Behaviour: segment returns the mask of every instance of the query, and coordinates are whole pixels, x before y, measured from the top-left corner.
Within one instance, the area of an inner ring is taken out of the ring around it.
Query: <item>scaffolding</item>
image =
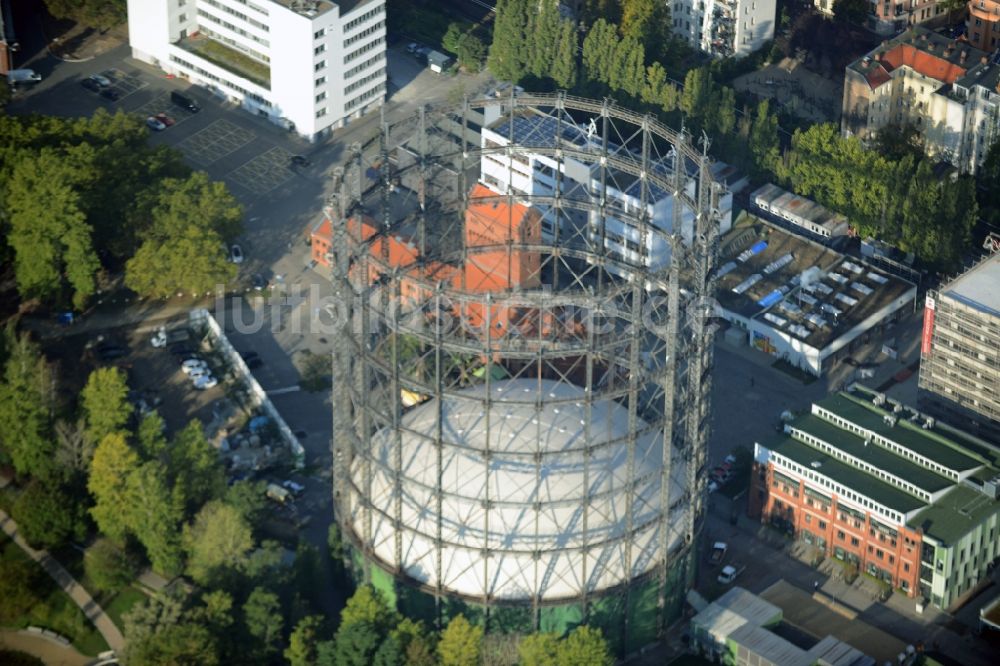
[[[353,147],[350,167],[340,172],[330,262],[342,329],[334,336],[332,400],[334,513],[365,580],[384,580],[432,600],[431,621],[440,622],[456,602],[478,608],[488,629],[511,629],[510,614],[521,614],[517,630],[559,629],[545,609],[573,607],[574,621],[598,622],[624,651],[659,637],[690,584],[693,549],[703,520],[712,368],[712,299],[719,241],[719,185],[712,181],[707,154],[693,145],[690,136],[613,103],[558,94],[514,93],[465,101],[451,107],[429,108],[393,126],[383,122],[377,140]],[[569,187],[562,169],[554,171],[555,188],[534,193],[492,192],[477,182],[480,160],[493,156],[512,169],[537,168],[538,157],[588,164],[589,187]],[[655,234],[670,248],[670,262],[631,261],[610,250],[605,231],[610,220],[630,225],[644,243]],[[553,119],[550,135],[517,136],[514,117],[542,112]],[[624,206],[607,195],[616,173],[634,177],[640,206]],[[493,130],[507,134],[507,146],[470,143],[471,127],[499,114]],[[672,194],[671,220],[652,220],[653,189]],[[449,135],[436,129],[442,121],[462,130]],[[587,126],[585,142],[565,130]],[[649,631],[632,625],[652,621]]]

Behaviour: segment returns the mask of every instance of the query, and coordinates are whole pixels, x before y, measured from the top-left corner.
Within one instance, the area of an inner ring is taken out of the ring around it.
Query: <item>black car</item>
[[[247,368],[252,370],[258,368],[263,364],[263,360],[257,356],[246,361]]]
[[[260,355],[254,351],[247,351],[245,352],[240,352],[240,356],[246,361],[250,361],[250,360],[258,357]]]
[[[171,346],[169,350],[172,354],[177,355],[189,355],[194,353],[194,350],[188,345],[182,343],[178,343]]]
[[[251,283],[254,290],[258,291],[262,291],[266,286],[267,282],[261,274],[254,274],[251,279]]]
[[[94,80],[90,78],[85,78],[80,81],[81,86],[88,90],[92,92],[99,93],[101,90],[101,86]]]
[[[119,92],[113,88],[108,88],[101,90],[100,95],[105,98],[111,101],[117,101],[121,96]]]
[[[100,359],[106,361],[111,360],[125,356],[128,352],[128,350],[122,347],[115,345],[103,345],[97,349],[97,354]]]
[[[307,167],[311,165],[311,163],[305,156],[301,155],[295,155],[290,158],[290,162],[291,166],[296,167]]]

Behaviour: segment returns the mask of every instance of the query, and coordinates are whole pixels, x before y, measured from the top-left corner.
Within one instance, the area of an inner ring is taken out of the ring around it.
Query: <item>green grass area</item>
[[[124,625],[122,617],[135,605],[147,597],[145,594],[134,586],[128,586],[121,590],[106,602],[102,602],[102,606],[115,624],[121,629]]]
[[[108,649],[108,645],[100,634],[71,599],[52,580],[43,570],[39,578],[40,584],[34,592],[37,598],[30,612],[14,624],[14,628],[24,628],[32,625],[48,629],[65,637],[84,655],[95,655]],[[20,560],[31,562],[30,558],[9,538],[4,535],[0,539],[0,558],[7,561]],[[32,566],[42,567],[32,562]]]
[[[206,38],[188,39],[181,42],[182,47],[213,63],[264,87],[270,89],[270,67],[238,51],[216,41]]]
[[[772,367],[796,379],[806,385],[808,385],[816,381],[818,377],[801,369],[782,359],[780,359],[772,364]]]

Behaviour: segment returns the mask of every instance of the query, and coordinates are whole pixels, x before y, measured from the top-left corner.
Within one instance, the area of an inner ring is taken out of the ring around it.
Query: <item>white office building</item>
[[[744,57],[759,49],[769,40],[773,38],[776,16],[776,0],[669,0],[674,33],[684,38],[691,46],[716,57]]]
[[[609,167],[602,179],[599,155],[601,148],[588,129],[539,112],[517,112],[512,119],[508,114],[498,118],[496,109],[490,109],[481,135],[482,146],[489,149],[510,146],[510,135],[518,145],[554,145],[557,137],[560,144],[570,148],[583,149],[593,153],[593,158],[585,161],[569,156],[558,158],[528,151],[492,152],[482,156],[480,182],[499,194],[552,196],[558,188],[563,197],[599,201],[602,189],[606,193],[603,224],[598,213],[590,212],[589,219],[564,211],[561,224],[576,224],[574,229],[554,229],[551,213],[544,204],[533,203],[542,213],[542,237],[551,242],[557,230],[564,239],[580,232],[588,224],[590,240],[596,240],[602,234],[604,247],[617,259],[634,265],[661,268],[671,259],[669,243],[663,234],[643,234],[630,217],[616,215],[616,211],[636,211],[642,208],[641,181],[635,176]],[[645,206],[651,224],[668,235],[672,231],[674,196],[650,183]],[[725,233],[731,228],[732,194],[721,175],[732,168],[721,162],[715,162],[712,169],[713,178],[723,186],[719,201],[721,233]],[[685,205],[680,217],[682,236],[690,242],[695,213]],[[685,189],[688,196],[695,197],[697,167],[689,162]],[[621,159],[636,161],[641,159],[627,149],[609,144],[609,151]],[[670,156],[665,160],[651,165],[663,175],[670,175],[674,159]]]
[[[382,105],[386,84],[386,0],[128,0],[129,33],[133,56],[198,85],[204,86],[217,95],[313,140]]]

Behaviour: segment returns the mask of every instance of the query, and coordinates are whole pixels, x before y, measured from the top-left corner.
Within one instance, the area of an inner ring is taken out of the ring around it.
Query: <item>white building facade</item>
[[[669,4],[674,33],[683,38],[691,45],[715,57],[744,57],[759,49],[769,40],[773,38],[776,16],[776,0],[670,0]]]
[[[561,137],[564,144],[593,151],[595,160],[587,163],[566,155],[560,158],[531,152],[493,152],[482,156],[480,182],[499,194],[551,196],[558,190],[563,197],[605,201],[603,225],[599,213],[593,212],[575,222],[573,216],[563,211],[561,225],[576,224],[574,229],[555,229],[546,205],[532,204],[543,213],[542,237],[551,242],[557,233],[568,238],[588,226],[587,233],[591,241],[601,240],[605,248],[617,259],[632,265],[661,268],[670,261],[670,246],[665,234],[672,234],[674,196],[650,184],[644,210],[652,226],[664,233],[643,234],[632,219],[642,209],[641,184],[636,177],[609,169],[602,184],[598,154],[602,147],[591,140],[586,129],[563,123]],[[482,147],[495,150],[510,145],[507,134],[513,129],[515,136],[553,137],[556,118],[539,114],[515,117],[512,129],[507,118],[482,128]],[[724,234],[731,228],[732,210],[732,191],[723,188],[719,196],[720,233]],[[690,241],[694,222],[694,212],[685,206],[680,214],[681,228],[685,240]],[[691,164],[690,176],[685,183],[686,194],[694,199],[696,188],[696,172]],[[669,164],[661,163],[653,166],[663,175],[673,170]],[[628,155],[628,150],[608,144],[613,153]],[[608,270],[626,278],[618,269],[609,266]],[[712,174],[727,165],[717,162]],[[615,214],[617,210],[631,215]]]
[[[385,0],[349,0],[341,3],[324,0],[128,0],[130,45],[134,57],[212,91],[218,97],[237,103],[246,109],[313,140],[382,105],[386,89]]]

